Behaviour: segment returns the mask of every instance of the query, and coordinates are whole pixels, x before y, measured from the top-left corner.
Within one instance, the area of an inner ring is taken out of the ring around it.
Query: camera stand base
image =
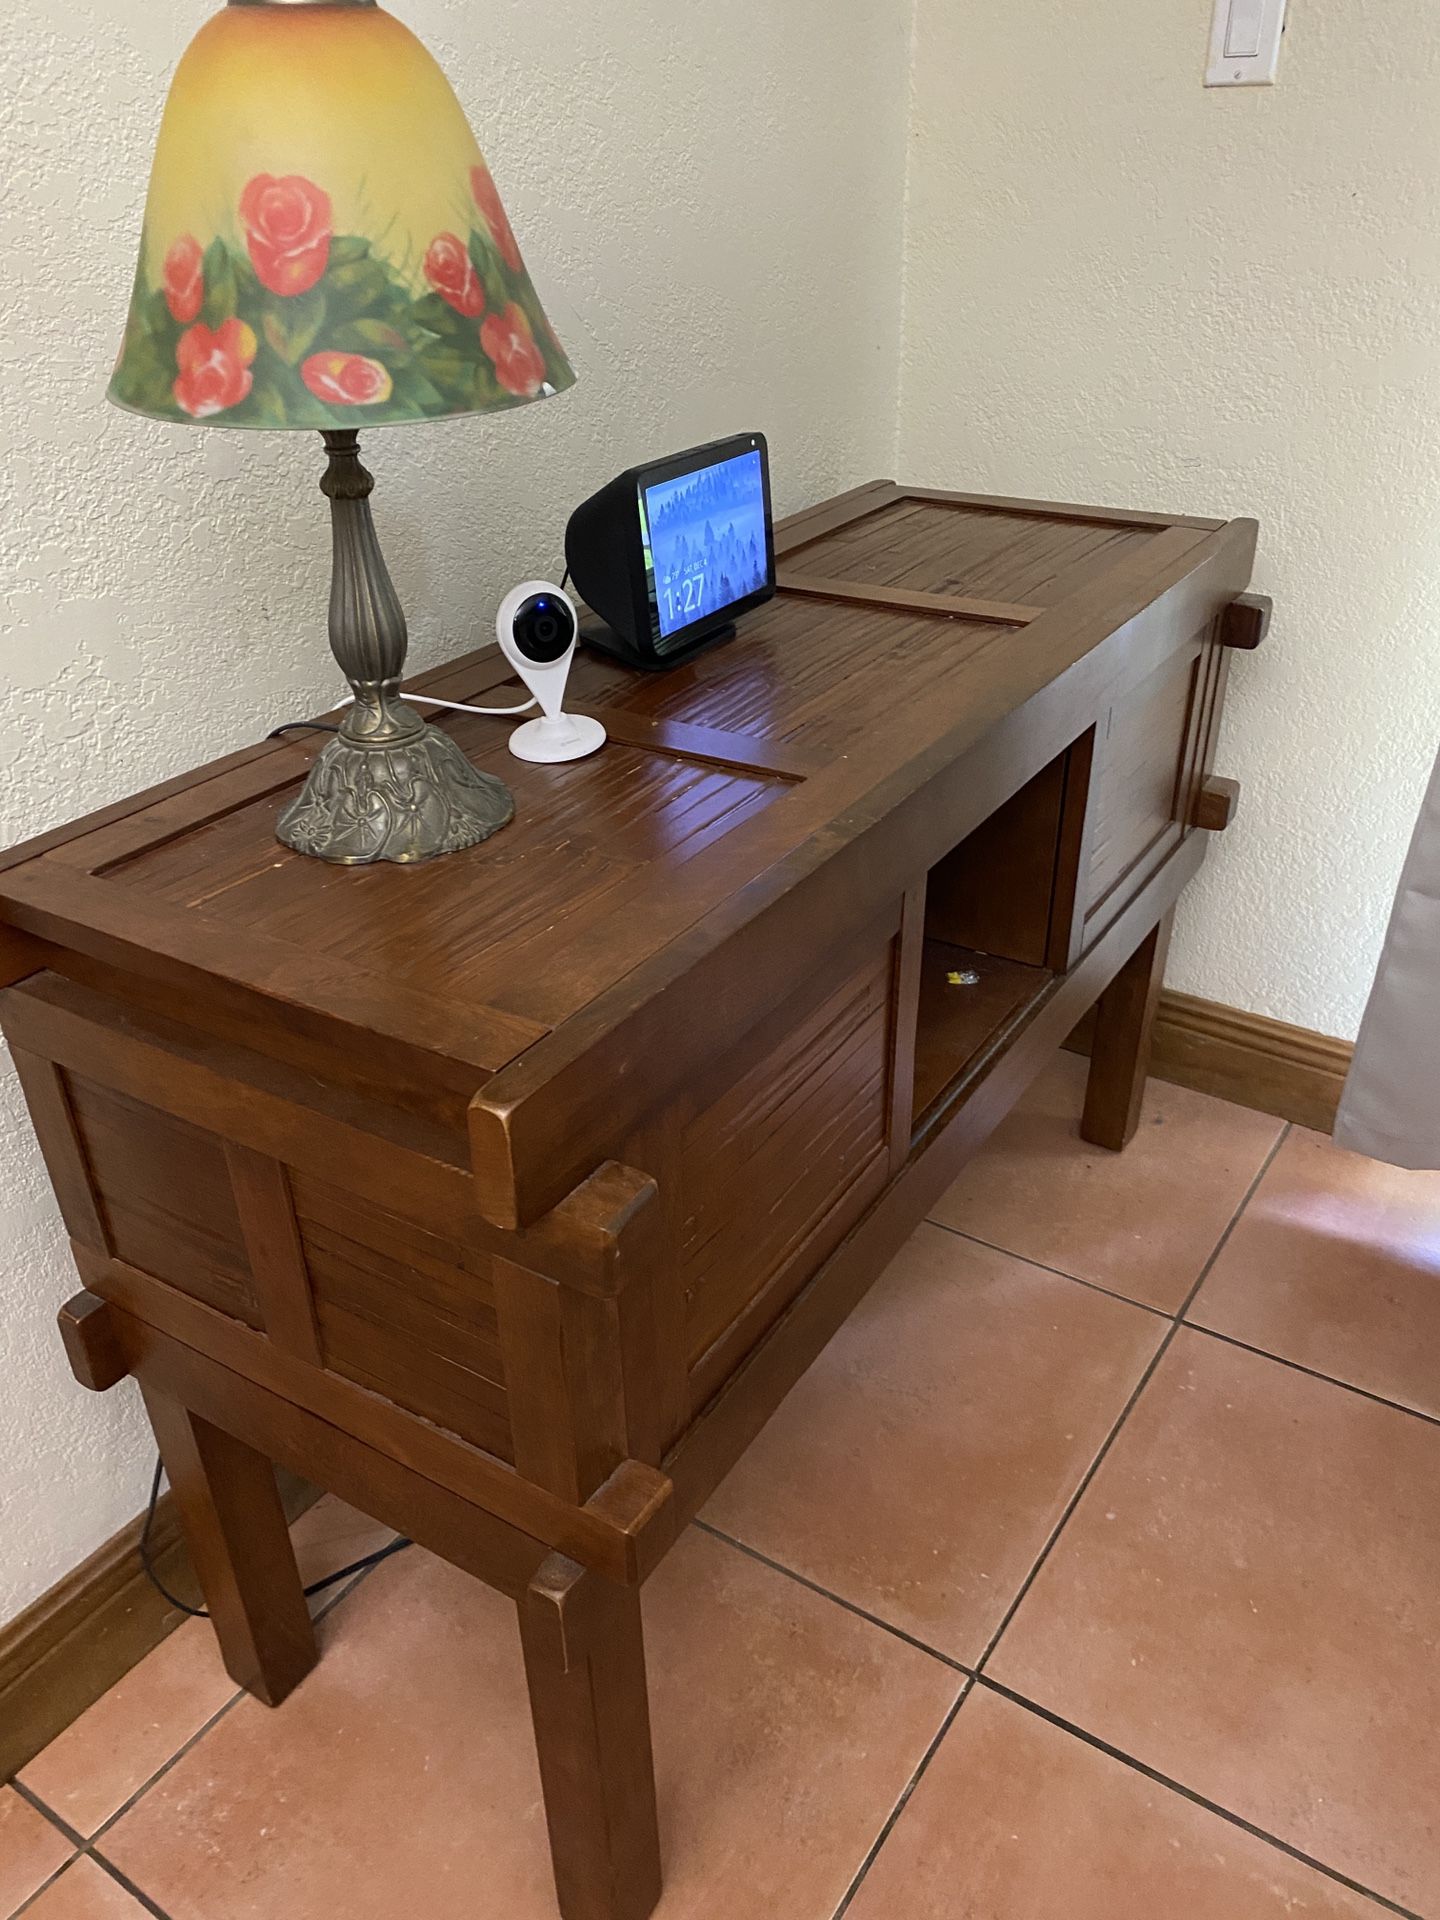
[[[508,742],[510,752],[521,760],[543,764],[560,763],[587,757],[606,743],[607,735],[603,725],[592,717],[566,713],[528,721],[515,729]]]

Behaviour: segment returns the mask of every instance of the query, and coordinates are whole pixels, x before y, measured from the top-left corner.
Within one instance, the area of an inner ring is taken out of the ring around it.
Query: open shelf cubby
[[[948,1103],[947,1090],[958,1087],[1003,1038],[1026,1009],[1047,990],[1055,975],[1049,970],[929,938],[924,943],[917,1028],[914,1088],[914,1125],[919,1131],[931,1115]]]
[[[915,1036],[913,1131],[918,1141],[1070,965],[1077,877],[1088,788],[1090,741],[1087,737],[1059,755],[929,871]]]

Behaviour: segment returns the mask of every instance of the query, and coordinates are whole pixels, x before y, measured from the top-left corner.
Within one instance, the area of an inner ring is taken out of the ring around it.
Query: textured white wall
[[[1170,981],[1191,992],[1348,1038],[1354,1034],[1440,727],[1440,9],[1430,0],[1292,0],[1279,86],[1272,90],[1204,90],[1210,0],[1003,0],[917,0],[899,471],[938,484],[1201,513],[1253,514],[1263,525],[1256,586],[1277,598],[1273,636],[1259,656],[1237,658],[1218,769],[1243,781],[1242,811],[1183,905]]]
[[[439,660],[485,637],[499,594],[517,578],[557,570],[567,509],[614,472],[644,456],[754,425],[770,433],[780,512],[888,470],[893,459],[909,9],[891,0],[725,0],[676,8],[672,1],[395,0],[395,9],[433,47],[470,113],[581,384],[561,399],[507,418],[374,434],[377,521],[411,620],[415,662]],[[125,309],[151,146],[171,68],[209,9],[203,0],[18,0],[0,36],[0,256],[4,260],[0,346],[6,422],[0,486],[0,846],[235,747],[335,697],[324,633],[328,540],[316,437],[231,435],[146,425],[101,401]],[[62,1363],[52,1315],[76,1285],[8,1061],[0,1063],[0,1618],[9,1618],[136,1512],[147,1484],[148,1438],[129,1388],[97,1400],[75,1387]]]

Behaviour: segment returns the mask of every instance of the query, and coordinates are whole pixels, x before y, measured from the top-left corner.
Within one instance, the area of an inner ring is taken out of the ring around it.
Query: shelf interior
[[[916,1040],[914,1099],[914,1131],[919,1132],[933,1112],[945,1103],[948,1090],[966,1076],[1047,989],[1055,976],[1049,969],[985,953],[929,937],[924,942]]]

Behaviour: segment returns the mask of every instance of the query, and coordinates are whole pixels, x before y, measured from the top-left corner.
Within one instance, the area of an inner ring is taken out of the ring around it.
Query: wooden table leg
[[[658,1901],[662,1881],[639,1591],[614,1585],[556,1553],[543,1563],[518,1607],[560,1910],[565,1920],[646,1920]]]
[[[317,1646],[271,1462],[169,1397],[141,1384],[144,1398],[227,1671],[238,1684],[269,1706],[279,1705],[316,1663]]]
[[[1081,1134],[1089,1142],[1118,1152],[1129,1143],[1138,1128],[1149,1065],[1154,1026],[1174,919],[1173,909],[1151,931],[1098,1000]]]

